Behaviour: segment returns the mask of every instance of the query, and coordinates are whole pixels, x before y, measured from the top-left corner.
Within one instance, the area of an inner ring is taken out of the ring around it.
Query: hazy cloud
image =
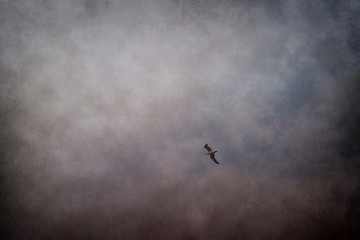
[[[273,1],[271,5],[265,1],[58,1],[18,1],[0,2],[0,29],[1,111],[2,193],[3,197],[2,218],[3,231],[8,239],[288,239],[351,239],[359,234],[355,224],[359,221],[359,105],[357,99],[359,91],[359,5],[354,1],[335,2],[331,1]],[[205,142],[218,150],[217,158],[221,165],[215,165],[203,154]]]

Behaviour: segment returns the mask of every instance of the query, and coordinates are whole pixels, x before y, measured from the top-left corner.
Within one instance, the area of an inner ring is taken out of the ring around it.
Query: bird
[[[219,151],[215,150],[214,151],[207,145],[209,144],[205,144],[204,148],[209,152],[205,153],[205,155],[210,155],[210,157],[215,163],[219,164],[220,163],[216,160],[215,156],[215,153]]]

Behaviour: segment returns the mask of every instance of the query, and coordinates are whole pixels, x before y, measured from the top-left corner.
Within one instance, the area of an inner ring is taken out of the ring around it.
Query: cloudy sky
[[[353,0],[335,1],[285,0],[271,1],[159,0],[137,1],[93,0],[0,0],[0,75],[1,231],[7,239],[250,239],[353,239],[360,235],[358,227],[360,220],[360,101],[360,2]],[[206,142],[217,151],[218,166],[204,155]]]

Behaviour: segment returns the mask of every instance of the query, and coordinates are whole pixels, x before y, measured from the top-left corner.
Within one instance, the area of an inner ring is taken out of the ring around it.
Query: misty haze
[[[59,240],[102,239],[242,239],[246,240],[275,239],[360,239],[360,8],[360,1],[262,0],[122,0],[0,0],[0,128],[1,239]]]

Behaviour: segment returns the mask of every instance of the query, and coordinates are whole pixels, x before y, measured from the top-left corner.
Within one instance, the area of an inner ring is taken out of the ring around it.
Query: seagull
[[[204,154],[206,155],[210,155],[210,157],[215,163],[219,164],[220,163],[216,160],[215,155],[215,153],[218,152],[217,150],[213,151],[208,145],[207,143],[204,147],[204,148],[209,152]]]

